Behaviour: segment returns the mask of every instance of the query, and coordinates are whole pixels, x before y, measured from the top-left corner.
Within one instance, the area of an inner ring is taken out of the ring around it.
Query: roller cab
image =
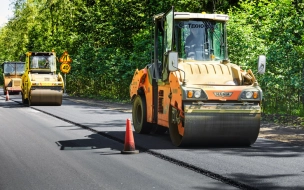
[[[144,68],[135,71],[130,87],[130,97],[133,103],[132,118],[135,131],[142,134],[169,132],[172,143],[177,146],[218,145],[224,145],[249,146],[255,142],[259,134],[261,111],[261,104],[263,93],[251,69],[245,70],[228,59],[226,24],[229,19],[228,15],[184,12],[175,12],[173,7],[168,12],[154,15],[154,49],[152,62]],[[266,57],[262,55],[258,57],[258,64],[257,73],[264,74],[266,65]]]
[[[63,78],[60,73],[56,74],[56,56],[55,52],[26,52],[26,63],[24,75],[22,77],[22,100],[23,104],[32,105],[55,105],[60,106],[62,103],[62,99],[64,87],[64,83]]]
[[[4,96],[7,92],[10,94],[19,94],[21,91],[21,78],[24,72],[24,67],[25,63],[23,62],[5,62],[2,64],[3,74],[3,88]]]

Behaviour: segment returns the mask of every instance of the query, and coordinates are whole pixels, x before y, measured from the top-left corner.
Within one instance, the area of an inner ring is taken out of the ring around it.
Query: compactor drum
[[[21,91],[21,78],[24,72],[24,62],[4,62],[2,66],[3,70],[3,89],[4,95],[6,95],[8,90],[9,94],[19,94]]]
[[[26,61],[25,72],[22,78],[22,100],[23,104],[28,104],[29,106],[34,105],[56,105],[60,106],[62,103],[62,98],[63,94],[64,84],[63,78],[60,73],[56,74],[56,56],[55,52],[27,52],[26,55]]]
[[[166,13],[162,13],[154,16],[154,57],[150,64],[140,70],[135,71],[130,87],[130,96],[133,103],[132,117],[134,128],[137,133],[163,133],[168,130],[173,144],[177,146],[218,145],[227,145],[248,146],[254,143],[258,137],[260,126],[262,91],[253,73],[250,69],[246,71],[241,69],[238,65],[231,63],[228,58],[226,24],[229,18],[227,15],[198,13],[176,12],[172,9]],[[265,73],[266,61],[265,56],[261,55],[258,60],[258,67],[257,72],[261,74]]]

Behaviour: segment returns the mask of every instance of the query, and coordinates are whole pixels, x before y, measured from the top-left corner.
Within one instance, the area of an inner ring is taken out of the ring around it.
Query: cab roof
[[[55,55],[55,52],[29,52],[31,56],[42,56]]]
[[[224,14],[209,14],[202,12],[204,13],[199,13],[181,12],[174,12],[174,19],[178,20],[182,20],[199,19],[208,19],[222,21],[227,21],[229,20],[229,16]],[[164,13],[162,13],[154,16],[154,19],[158,19],[164,16]]]
[[[5,64],[15,64],[13,63],[21,64],[25,64],[25,62],[17,61],[6,61],[2,63]]]

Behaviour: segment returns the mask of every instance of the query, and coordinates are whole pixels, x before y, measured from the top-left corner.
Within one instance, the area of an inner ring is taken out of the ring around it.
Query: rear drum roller
[[[152,124],[147,122],[147,118],[146,103],[146,98],[143,96],[137,95],[134,100],[133,102],[132,113],[132,117],[134,128],[136,133],[145,134],[146,134],[150,133],[152,125]]]

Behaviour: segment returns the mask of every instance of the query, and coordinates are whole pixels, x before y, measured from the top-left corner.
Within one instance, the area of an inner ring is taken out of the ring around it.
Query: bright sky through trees
[[[7,23],[9,17],[11,17],[13,15],[12,8],[10,5],[11,4],[11,0],[1,0],[0,11],[0,27],[1,27],[6,23]]]

